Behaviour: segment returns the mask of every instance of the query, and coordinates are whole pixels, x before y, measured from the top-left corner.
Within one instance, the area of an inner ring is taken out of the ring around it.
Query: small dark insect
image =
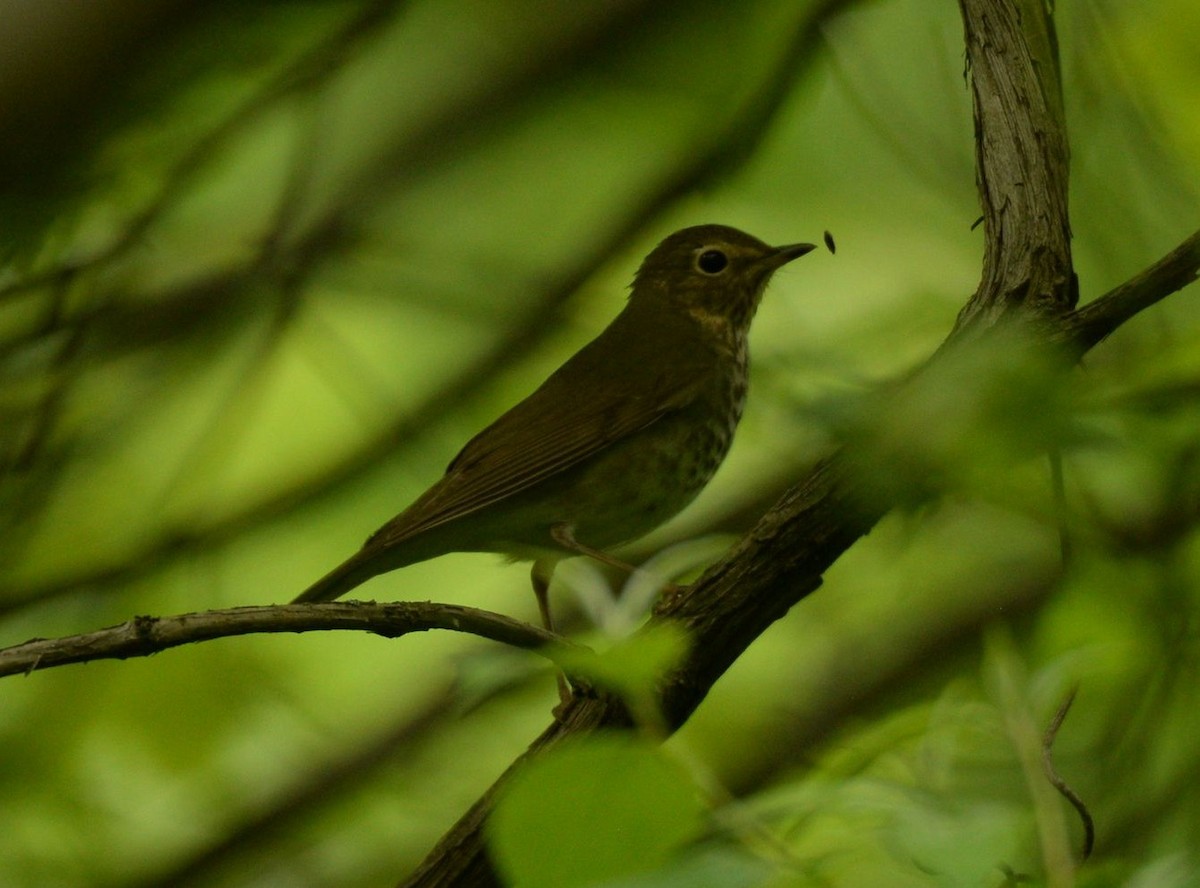
[[[830,253],[832,254],[836,253],[836,245],[832,234],[827,229],[824,233],[824,242]]]

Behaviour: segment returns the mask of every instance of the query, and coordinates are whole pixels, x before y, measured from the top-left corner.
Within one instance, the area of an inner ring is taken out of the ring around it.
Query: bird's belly
[[[719,421],[688,416],[686,411],[676,416],[668,417],[556,477],[545,481],[504,505],[485,548],[522,557],[553,548],[549,530],[556,525],[568,525],[579,542],[603,550],[643,536],[675,515],[691,502],[714,475],[732,443],[733,425],[725,416]]]
[[[560,550],[553,541],[550,530],[557,525],[569,526],[576,540],[596,549],[608,549],[643,536],[686,508],[712,478],[728,452],[742,411],[746,390],[744,348],[738,353],[735,372],[721,376],[707,392],[701,392],[689,406],[656,420],[653,424],[605,447],[586,460],[488,508],[475,522],[474,544],[458,548],[500,552],[522,560]]]
[[[584,471],[582,481],[585,487],[595,491],[594,499],[587,508],[576,510],[573,521],[577,538],[599,549],[640,537],[667,521],[690,503],[712,478],[730,447],[731,431],[712,424],[704,424],[688,429],[664,429],[641,440],[636,439],[597,460]]]

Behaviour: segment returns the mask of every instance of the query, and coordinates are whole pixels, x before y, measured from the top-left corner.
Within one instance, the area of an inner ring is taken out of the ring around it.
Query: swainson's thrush
[[[703,224],[671,234],[646,257],[636,275],[626,307],[602,333],[573,356],[530,395],[469,441],[448,467],[446,474],[405,510],[370,536],[361,550],[303,592],[296,602],[335,599],[378,574],[454,551],[487,551],[535,561],[533,576],[544,622],[550,624],[545,592],[556,560],[581,553],[617,565],[605,550],[648,533],[686,506],[709,481],[728,451],[744,403],[748,372],[747,332],[765,287],[774,270],[814,249],[810,243],[773,247],[735,228]]]

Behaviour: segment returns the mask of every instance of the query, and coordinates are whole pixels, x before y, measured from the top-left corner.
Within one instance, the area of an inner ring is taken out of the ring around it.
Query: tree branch
[[[427,602],[380,603],[349,601],[304,605],[242,607],[164,617],[138,616],[122,624],[84,634],[54,639],[35,639],[0,651],[0,676],[31,672],[55,666],[105,659],[123,659],[149,655],[194,642],[245,634],[339,630],[359,630],[389,638],[432,629],[442,629],[472,634],[517,647],[532,650],[553,658],[553,653],[576,646],[556,634],[503,615],[465,606]]]
[[[975,334],[994,327],[1001,318],[1010,315],[1024,319],[1061,316],[1075,307],[1077,292],[1071,259],[1068,202],[1069,157],[1066,126],[1059,91],[1059,72],[1053,24],[1041,0],[960,0],[974,112],[977,183],[983,217],[985,248],[980,286],[959,314],[947,345],[964,333]]]
[[[1127,320],[1171,294],[1196,281],[1200,275],[1200,229],[1168,254],[1141,273],[1081,308],[1065,320],[1063,327],[1064,338],[1085,350],[1099,343]]]

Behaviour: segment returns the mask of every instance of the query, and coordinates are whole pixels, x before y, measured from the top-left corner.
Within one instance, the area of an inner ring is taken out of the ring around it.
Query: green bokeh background
[[[838,240],[776,276],[754,326],[752,396],[732,456],[695,506],[634,553],[712,532],[729,541],[836,439],[848,403],[873,383],[912,367],[936,347],[978,280],[982,246],[960,22],[953,4],[931,1],[698,3],[437,2],[97,3],[87,15],[66,3],[28,15],[0,1],[0,127],[0,384],[0,644],[94,629],[134,616],[287,601],[433,481],[460,445],[598,331],[618,310],[638,259],[674,228],[709,221],[737,225],[771,242]],[[1063,578],[1044,458],[998,459],[983,435],[954,450],[961,487],[938,505],[892,515],[834,566],[823,588],[771,629],[737,664],[667,750],[720,813],[708,841],[680,854],[681,884],[782,884],[939,886],[1004,884],[1004,866],[1040,880],[1055,818],[1075,850],[1079,825],[1022,770],[1022,758],[1072,683],[1080,695],[1056,747],[1058,765],[1096,814],[1098,848],[1079,885],[1200,885],[1199,697],[1200,297],[1193,289],[1143,313],[1095,351],[1052,404],[1061,411],[1076,562]],[[144,659],[55,669],[0,683],[0,882],[6,885],[385,885],[399,879],[547,723],[554,677],[532,658],[445,634],[391,640],[332,633],[220,640]],[[1132,276],[1196,229],[1200,205],[1200,14],[1192,0],[1064,2],[1057,13],[1071,145],[1073,251],[1085,301]],[[452,601],[535,619],[525,568],[485,555],[452,555],[372,581],[363,597]],[[1044,420],[1035,401],[1000,416],[1012,436]],[[588,621],[563,587],[558,602],[580,632]],[[906,433],[936,436],[913,415]]]

